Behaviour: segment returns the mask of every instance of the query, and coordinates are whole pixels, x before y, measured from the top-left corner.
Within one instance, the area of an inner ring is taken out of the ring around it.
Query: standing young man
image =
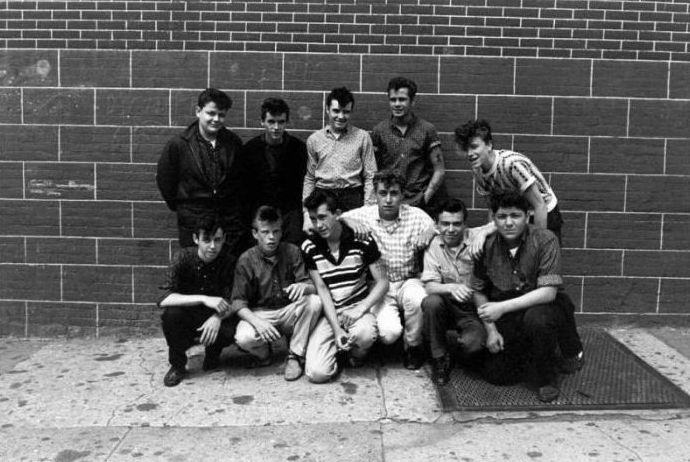
[[[310,338],[307,350],[307,367],[305,374],[312,382],[319,383],[328,381],[337,373],[336,354],[337,350],[349,351],[349,364],[355,368],[361,364],[377,337],[377,327],[373,310],[383,299],[389,287],[385,272],[380,263],[380,253],[374,240],[370,237],[358,240],[350,228],[338,220],[341,212],[334,195],[327,191],[315,191],[303,202],[316,232],[303,242],[302,248],[306,266],[323,304],[324,317],[318,323]],[[368,272],[375,283],[369,288],[367,282]]]
[[[433,125],[415,115],[413,110],[417,91],[417,86],[415,82],[404,77],[395,77],[388,82],[387,93],[391,114],[390,118],[381,122],[374,127],[371,134],[378,170],[396,169],[405,177],[406,185],[403,195],[403,203],[422,208],[429,214],[438,202],[446,196],[444,184],[445,169],[440,139]]]
[[[237,326],[236,339],[237,345],[254,356],[258,366],[271,364],[271,344],[283,335],[290,336],[289,351],[284,372],[286,381],[297,380],[303,373],[308,339],[321,314],[321,303],[306,272],[300,250],[293,244],[281,242],[282,226],[279,212],[271,206],[261,206],[255,214],[252,233],[257,244],[241,255],[236,266],[232,296],[232,308],[241,320]]]
[[[559,396],[557,347],[561,353],[566,372],[573,372],[582,366],[584,359],[581,342],[576,330],[573,304],[562,289],[560,248],[555,235],[547,230],[528,224],[529,203],[526,197],[512,192],[491,197],[491,208],[497,232],[486,240],[481,258],[475,264],[471,283],[479,316],[484,323],[487,333],[486,345],[490,353],[483,364],[483,374],[488,381],[498,384],[519,382],[526,377],[536,383],[540,401],[554,401]]]
[[[165,309],[162,314],[162,326],[169,349],[169,362],[171,366],[164,378],[164,385],[170,387],[178,385],[186,375],[186,350],[198,342],[206,346],[203,370],[211,370],[218,367],[222,349],[233,342],[238,318],[232,315],[230,303],[235,257],[230,254],[224,244],[225,234],[218,219],[211,216],[198,218],[192,238],[197,247],[190,247],[180,250],[172,263],[165,293],[159,302],[159,306]]]
[[[283,241],[292,243],[299,246],[305,237],[303,233],[302,194],[303,183],[306,170],[307,151],[305,143],[287,132],[286,127],[289,122],[290,108],[283,99],[270,97],[264,100],[261,106],[261,125],[265,132],[248,141],[243,148],[243,154],[254,171],[259,172],[260,183],[255,186],[261,190],[261,197],[256,205],[273,205],[280,210],[283,221]]]
[[[328,118],[328,126],[313,133],[307,140],[307,166],[303,189],[302,198],[306,199],[314,190],[329,190],[334,193],[342,209],[347,210],[375,202],[372,179],[377,170],[371,138],[367,132],[351,125],[350,119],[354,106],[354,96],[346,87],[332,89],[326,99],[326,114]],[[312,226],[307,213],[304,209],[304,231],[308,233],[312,231]]]
[[[248,211],[244,205],[250,203],[256,176],[249,170],[240,153],[242,142],[240,138],[224,126],[225,118],[232,104],[231,100],[224,92],[210,87],[199,95],[196,110],[196,120],[182,133],[171,138],[163,149],[158,163],[156,176],[158,187],[169,209],[177,213],[179,242],[182,247],[193,246],[192,235],[194,231],[194,225],[199,216],[215,213],[221,217],[229,252],[240,253],[242,239],[246,233],[248,222]]]
[[[421,209],[401,203],[405,184],[404,178],[396,171],[385,170],[377,173],[374,178],[377,205],[366,206],[343,213],[341,219],[354,230],[357,237],[371,233],[381,253],[389,283],[389,290],[383,302],[372,311],[376,316],[380,340],[386,344],[394,343],[403,332],[399,310],[403,310],[404,322],[405,366],[409,369],[419,369],[424,363],[421,302],[427,294],[419,278],[422,252],[428,245],[434,234],[434,224],[432,219]]]

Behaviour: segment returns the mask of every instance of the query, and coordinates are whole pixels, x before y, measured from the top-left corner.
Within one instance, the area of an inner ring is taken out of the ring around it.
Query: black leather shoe
[[[538,399],[543,402],[550,402],[556,400],[558,397],[560,392],[558,387],[556,383],[549,383],[545,385],[538,388]]]
[[[209,371],[217,369],[220,365],[220,357],[218,356],[205,356],[202,366],[203,371]]]
[[[174,367],[171,367],[166,374],[163,381],[166,387],[172,387],[176,386],[183,380],[186,375],[186,371],[178,369]]]
[[[446,385],[449,381],[450,377],[450,371],[451,365],[450,356],[447,352],[445,355],[439,358],[432,358],[432,379],[434,383],[440,386]]]
[[[417,346],[415,347],[410,347],[406,350],[405,355],[404,366],[409,370],[417,370],[421,368],[424,362],[424,355],[422,346]]]
[[[568,358],[562,358],[562,359],[559,365],[559,368],[562,373],[568,374],[572,374],[580,370],[583,366],[585,362],[584,352],[580,351],[579,353],[572,357]]]

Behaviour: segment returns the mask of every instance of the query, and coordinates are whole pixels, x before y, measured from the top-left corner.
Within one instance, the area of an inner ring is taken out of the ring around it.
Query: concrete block
[[[593,60],[592,92],[593,96],[635,97],[662,98],[666,97],[666,87],[663,83],[667,82],[668,64],[664,62],[652,62],[609,60]]]
[[[565,248],[584,248],[585,222],[585,213],[581,212],[562,212],[562,217],[564,222],[562,226],[561,236],[563,241],[562,246]]]
[[[690,250],[690,216],[686,215],[678,215],[666,214],[663,218],[663,250]]]
[[[654,279],[640,278],[593,278],[585,277],[584,283],[583,312],[629,313],[656,313],[657,291],[658,280]]]
[[[174,51],[132,51],[132,87],[139,88],[196,88],[203,89],[208,87],[208,54],[204,52]]]
[[[564,172],[583,173],[587,171],[587,161],[588,139],[584,137],[566,137],[550,136],[516,135],[514,139],[514,150],[528,156],[542,173],[551,172]]]
[[[81,336],[96,336],[96,305],[91,303],[64,303],[52,302],[29,302],[27,320],[29,336],[51,337],[60,336],[76,337]]]
[[[360,66],[359,57],[355,55],[321,54],[284,54],[284,90],[330,91],[332,88],[344,86],[353,91],[360,91]]]
[[[96,264],[96,240],[88,238],[70,238],[54,237],[38,238],[28,237],[26,240],[26,263],[76,264]]]
[[[62,89],[25,89],[23,95],[24,122],[30,124],[76,124],[89,125],[94,123],[94,93],[90,90]]]
[[[0,173],[0,197],[5,198],[14,198],[19,199],[23,198],[23,173],[24,175],[23,163],[17,162],[4,162],[1,164],[2,170]]]
[[[684,176],[632,176],[628,177],[626,211],[645,212],[690,213],[690,203],[687,199],[690,188],[690,177]]]
[[[625,276],[666,277],[677,277],[690,278],[690,252],[676,251],[634,251],[630,250],[625,252],[623,268]]]
[[[604,138],[592,138],[590,146],[590,172],[595,173],[629,173],[658,174],[663,172],[664,152],[664,140],[656,139]]]
[[[0,86],[18,86],[28,87],[43,86],[50,87],[57,86],[58,78],[58,72],[57,50],[35,50],[5,49],[0,52]]]
[[[61,126],[60,131],[60,157],[61,161],[104,162],[130,162],[131,139],[129,127],[107,127]]]
[[[81,163],[27,163],[25,165],[26,197],[40,199],[94,199],[95,186],[94,181],[94,169],[93,164]]]
[[[94,237],[132,237],[132,204],[127,202],[112,202],[100,201],[66,201],[61,204],[62,235],[67,236]]]
[[[590,96],[590,79],[591,61],[575,59],[571,60],[561,59],[517,59],[515,79],[515,93],[525,95]]]
[[[666,156],[666,168],[665,172],[668,174],[690,175],[690,140],[686,139],[667,139]]]
[[[58,235],[60,231],[59,212],[59,205],[57,201],[12,200],[0,201],[0,223],[3,223],[2,233],[8,235],[25,235],[44,236]]]
[[[492,130],[501,133],[530,134],[551,134],[551,108],[552,104],[550,98],[511,96],[478,96],[478,118],[487,119],[491,124]]]
[[[670,66],[669,87],[669,97],[674,99],[676,98],[681,99],[690,99],[690,63],[672,62]]]
[[[0,123],[7,124],[17,124],[21,122],[21,94],[19,89],[11,88],[0,89],[0,105],[3,109],[0,113]]]
[[[612,136],[625,136],[627,119],[627,101],[620,99],[602,99],[556,98],[554,104],[553,133],[567,135]]]
[[[282,92],[248,91],[246,99],[247,114],[246,121],[246,126],[259,128],[260,116],[259,110],[262,102],[268,97],[279,97],[285,100],[290,108],[290,122],[287,129],[306,130],[314,131],[323,128],[325,123],[324,104],[325,95],[320,92]],[[359,110],[359,101],[355,95],[356,103],[354,113],[355,115]]]
[[[585,211],[623,211],[625,187],[625,180],[624,176],[604,175],[597,175],[557,174],[551,174],[550,183],[557,196],[562,210]]]
[[[690,313],[690,279],[661,279],[661,291],[659,301],[659,313],[681,313],[686,314]]]
[[[370,131],[377,124],[383,120],[390,118],[390,108],[385,94],[382,92],[376,95],[366,94],[355,94],[355,106],[352,115],[351,122],[356,126]],[[422,95],[417,97],[418,103],[429,96]],[[418,107],[415,103],[415,111],[418,112]]]
[[[688,126],[690,126],[690,101],[656,100],[631,100],[629,136],[650,137],[673,137],[684,138],[688,136]]]
[[[166,284],[168,275],[167,261],[165,266],[156,267],[152,266],[138,266],[133,269],[134,273],[134,299],[135,303],[157,303],[164,292],[161,288]]]
[[[477,203],[474,205],[472,200],[473,194],[473,178],[471,172],[447,171],[444,182],[449,195],[452,197],[461,199],[468,207],[476,207],[483,208],[484,204],[481,198],[477,197]]]
[[[18,125],[0,125],[0,160],[18,160],[22,161],[39,160],[58,160],[58,127]]]
[[[604,213],[590,213],[588,218],[587,235],[587,248],[620,249],[659,249],[661,234],[661,216],[657,214]]]
[[[168,90],[120,90],[98,89],[96,95],[96,124],[101,125],[138,125],[142,126],[153,125],[169,125]]]
[[[458,150],[454,139],[454,135],[450,134],[439,134],[441,141],[441,148],[443,152],[445,165],[445,170],[464,170],[469,169],[469,165],[464,154]]]
[[[129,337],[146,335],[148,337],[157,334],[161,332],[161,324],[160,317],[162,310],[155,305],[151,304],[98,304],[98,332],[100,337],[109,336]]]
[[[133,228],[134,232],[133,236],[137,238],[160,238],[177,239],[178,235],[176,213],[169,210],[163,202],[152,203],[148,202],[133,202]]]
[[[98,263],[108,265],[167,265],[169,262],[169,244],[167,240],[135,239],[98,239]]]
[[[10,336],[21,337],[25,336],[26,322],[26,307],[24,302],[16,301],[0,301],[0,336]]]
[[[128,303],[132,301],[132,272],[131,267],[117,266],[64,266],[62,277],[63,301],[105,302]]]
[[[418,85],[418,93],[438,93],[439,89],[437,84],[438,64],[438,58],[429,56],[416,56],[413,60],[406,56],[374,56],[363,54],[362,59],[362,91],[380,93],[383,97],[387,96],[386,91],[389,79],[400,76],[411,79]]]
[[[196,90],[174,90],[171,94],[171,125],[180,126],[187,126],[196,120],[196,108],[200,91]],[[244,92],[233,91],[226,92],[232,101],[232,105],[226,116],[225,125],[229,127],[244,126],[245,119]]]
[[[22,237],[0,237],[0,263],[25,263],[25,239]]]
[[[440,57],[440,93],[479,94],[513,94],[514,59],[507,58],[477,57],[458,56],[454,57]]]
[[[56,266],[11,264],[0,264],[0,278],[3,282],[0,286],[0,298],[5,299],[12,299],[19,300],[23,299],[38,300],[60,300],[60,267]]]
[[[570,249],[564,248],[562,251],[562,271],[563,275],[606,276],[621,276],[621,271],[622,251],[614,250],[599,250],[577,249]]]
[[[282,86],[283,55],[279,53],[255,53],[233,52],[215,52],[210,54],[210,85],[217,88],[242,90],[253,89],[280,90]]]
[[[125,50],[84,50],[69,49],[60,51],[60,81],[63,86],[74,87],[130,87],[130,52]]]
[[[160,200],[160,194],[157,188],[155,179],[156,169],[156,165],[146,164],[97,164],[97,186],[96,197],[100,200]]]
[[[173,127],[135,127],[132,132],[132,161],[136,163],[157,163],[163,148],[169,139],[173,136],[182,132],[183,128]],[[189,123],[194,119],[190,118]]]
[[[573,277],[563,276],[564,283],[563,284],[563,288],[572,301],[575,307],[575,312],[577,313],[581,312],[582,300],[581,296],[582,294],[583,277]]]

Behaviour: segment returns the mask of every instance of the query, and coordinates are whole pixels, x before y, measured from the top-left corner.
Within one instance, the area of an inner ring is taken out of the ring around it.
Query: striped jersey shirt
[[[370,238],[363,240],[355,238],[352,230],[343,224],[343,232],[337,258],[331,253],[327,242],[319,236],[311,236],[303,242],[302,249],[306,270],[317,270],[330,292],[336,310],[357,302],[365,298],[368,294],[367,277],[369,266],[379,260],[381,255],[374,240]]]
[[[495,150],[496,155],[494,163],[488,172],[484,172],[480,168],[472,170],[477,186],[477,192],[483,196],[513,191],[523,194],[530,187],[535,184],[547,207],[547,211],[553,210],[557,203],[557,199],[553,191],[539,170],[530,159],[522,154],[508,150]]]

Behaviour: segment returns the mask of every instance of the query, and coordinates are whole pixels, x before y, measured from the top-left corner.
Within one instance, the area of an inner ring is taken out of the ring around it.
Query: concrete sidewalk
[[[230,351],[223,370],[210,373],[201,372],[201,349],[190,360],[191,375],[176,388],[165,388],[161,381],[167,369],[165,341],[161,338],[126,340],[34,340],[0,339],[0,461],[105,461],[138,460],[184,461],[191,460],[283,461],[491,461],[495,460],[524,461],[690,461],[690,409],[649,411],[531,412],[442,413],[435,391],[425,371],[409,372],[397,364],[344,371],[337,381],[323,385],[312,385],[303,378],[296,382],[285,382],[280,364],[257,370],[244,369],[245,358]],[[690,394],[690,329],[612,329],[612,334]]]

